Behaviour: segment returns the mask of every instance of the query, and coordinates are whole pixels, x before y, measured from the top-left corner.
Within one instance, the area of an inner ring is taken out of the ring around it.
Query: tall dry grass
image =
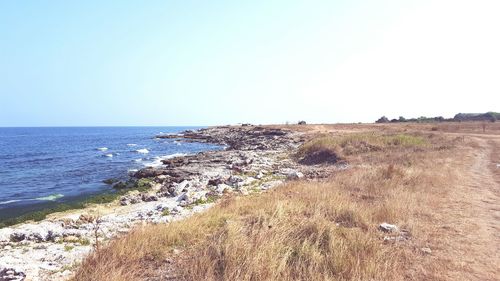
[[[440,196],[447,190],[443,188],[450,175],[450,160],[451,148],[441,149],[427,143],[438,141],[428,139],[408,140],[402,137],[383,137],[377,141],[385,152],[374,154],[369,151],[359,151],[361,158],[352,159],[353,168],[336,174],[325,182],[313,182],[303,181],[287,183],[269,192],[242,197],[228,197],[206,212],[183,220],[165,225],[151,225],[137,228],[127,235],[112,242],[98,253],[94,253],[87,258],[77,272],[74,280],[165,280],[176,280],[398,280],[419,279],[418,274],[408,273],[417,254],[414,250],[419,239],[398,243],[387,243],[383,241],[384,234],[378,230],[378,225],[383,222],[394,223],[407,231],[410,236],[418,236],[423,234],[419,218],[428,216],[421,204],[428,201],[429,194]],[[335,149],[342,148],[342,142],[335,143]],[[415,145],[422,147],[417,151],[413,150]]]

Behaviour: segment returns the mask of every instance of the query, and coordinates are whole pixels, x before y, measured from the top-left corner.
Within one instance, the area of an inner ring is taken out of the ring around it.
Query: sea
[[[201,143],[187,143],[172,139],[160,139],[155,136],[163,134],[176,134],[185,130],[199,129],[199,127],[59,127],[11,128],[0,128],[0,219],[11,218],[25,213],[39,210],[58,203],[66,203],[101,193],[112,192],[112,187],[103,183],[103,180],[111,178],[127,179],[131,173],[147,166],[161,166],[161,160],[181,155],[195,154],[202,151],[222,149],[220,146]]]

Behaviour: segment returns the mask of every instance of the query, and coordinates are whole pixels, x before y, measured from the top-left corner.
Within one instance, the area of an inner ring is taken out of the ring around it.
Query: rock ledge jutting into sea
[[[92,250],[97,238],[100,243],[105,243],[116,236],[127,232],[136,225],[150,223],[155,224],[173,221],[207,209],[221,196],[240,196],[255,192],[263,192],[285,181],[317,176],[318,172],[301,166],[290,158],[289,154],[294,151],[305,141],[302,133],[288,130],[261,126],[223,126],[184,132],[176,135],[161,135],[155,137],[174,139],[181,142],[206,142],[225,146],[224,150],[203,152],[193,155],[181,156],[165,160],[160,167],[147,167],[136,172],[132,177],[146,181],[150,187],[144,191],[131,191],[113,203],[90,206],[86,209],[54,214],[41,222],[20,224],[16,226],[0,229],[0,273],[9,275],[1,278],[13,278],[8,280],[60,280],[70,277],[83,258]]]

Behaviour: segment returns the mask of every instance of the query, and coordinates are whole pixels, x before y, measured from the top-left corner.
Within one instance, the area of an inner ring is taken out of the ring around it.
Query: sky
[[[390,118],[429,116],[451,117],[458,112],[500,111],[500,0],[429,0],[263,1],[33,1],[21,1],[0,1],[0,126],[124,126],[213,125],[244,123],[265,124],[304,121],[311,123],[373,122],[384,114]]]

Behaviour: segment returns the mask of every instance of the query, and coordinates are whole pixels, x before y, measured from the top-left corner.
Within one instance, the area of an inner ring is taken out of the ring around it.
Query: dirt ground
[[[363,131],[383,130],[429,132],[461,137],[474,146],[455,156],[458,161],[459,177],[454,181],[450,181],[450,192],[441,198],[434,198],[432,203],[422,201],[422,206],[433,209],[433,217],[426,228],[433,230],[429,234],[426,242],[432,253],[421,260],[413,268],[423,280],[500,280],[500,124],[487,124],[483,133],[483,124],[471,122],[467,123],[432,125],[424,124],[368,125],[364,126],[356,125],[320,125],[308,126],[309,130],[319,133],[333,132],[344,133]]]
[[[443,272],[443,280],[500,280],[500,167],[496,166],[500,163],[500,137],[494,136],[465,135],[479,145],[464,161],[464,171],[458,184],[453,187],[453,191],[446,198],[442,198],[441,203],[436,211],[439,227],[439,240],[434,242],[438,250],[432,257],[433,260],[449,261],[449,268]]]

